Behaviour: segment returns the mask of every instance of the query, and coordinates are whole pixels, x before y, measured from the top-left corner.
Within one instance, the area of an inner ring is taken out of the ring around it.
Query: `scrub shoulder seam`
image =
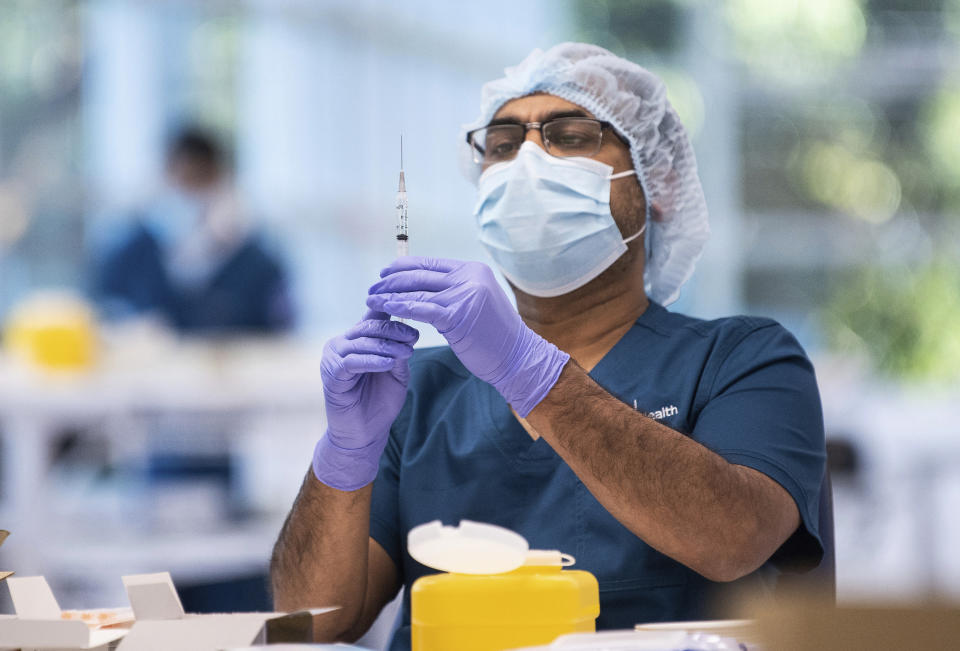
[[[733,318],[740,322],[739,333],[731,339],[729,343],[724,346],[721,342],[721,347],[718,351],[717,356],[719,360],[716,364],[714,373],[710,383],[710,390],[705,403],[716,396],[716,386],[720,373],[733,353],[753,335],[762,331],[775,328],[792,337],[788,330],[775,320],[762,318],[741,316]],[[803,353],[802,347],[797,352]]]
[[[737,322],[737,326],[733,331],[730,341],[723,353],[723,361],[724,363],[732,352],[746,341],[751,336],[762,331],[777,328],[786,332],[786,329],[776,320],[754,317],[742,316],[732,317]]]

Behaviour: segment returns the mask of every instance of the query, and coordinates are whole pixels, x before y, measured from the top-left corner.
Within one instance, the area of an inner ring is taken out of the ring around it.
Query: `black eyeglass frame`
[[[471,130],[466,135],[466,141],[473,151],[479,152],[481,156],[486,157],[485,150],[481,149],[472,139],[475,133],[497,126],[518,126],[523,127],[523,137],[521,143],[526,139],[526,133],[533,128],[539,131],[543,142],[548,153],[550,148],[549,141],[544,132],[546,126],[560,122],[571,121],[588,121],[599,124],[601,128],[600,139],[596,150],[591,155],[596,154],[603,145],[603,131],[608,128],[614,130],[614,134],[622,140],[610,122],[584,116],[566,116],[552,119],[542,123],[538,122],[519,123],[507,122],[496,124],[491,124]],[[480,165],[483,161],[473,161]]]

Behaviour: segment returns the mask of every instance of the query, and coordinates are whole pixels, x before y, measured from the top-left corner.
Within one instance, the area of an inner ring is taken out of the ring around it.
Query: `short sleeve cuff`
[[[399,533],[396,529],[379,518],[375,514],[371,514],[370,523],[370,537],[375,541],[383,548],[394,563],[398,571],[402,572],[402,551],[400,548]]]
[[[714,451],[730,463],[751,468],[771,478],[783,487],[794,500],[801,518],[802,527],[789,538],[770,558],[779,567],[804,571],[815,568],[823,558],[824,550],[819,528],[817,496],[809,496],[795,479],[778,465],[768,459],[756,454],[739,450],[719,450]]]

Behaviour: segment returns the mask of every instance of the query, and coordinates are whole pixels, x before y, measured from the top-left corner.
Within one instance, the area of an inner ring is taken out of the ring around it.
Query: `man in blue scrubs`
[[[166,159],[167,191],[152,205],[141,210],[118,242],[95,255],[92,288],[103,318],[113,321],[145,316],[158,318],[180,334],[203,336],[246,334],[276,334],[289,330],[293,324],[293,311],[289,294],[287,273],[284,263],[248,223],[226,188],[229,184],[224,155],[215,139],[203,130],[193,127],[182,130],[170,141]]]
[[[709,229],[691,146],[660,81],[644,69],[593,45],[563,44],[530,57],[484,88],[480,118],[464,133],[465,167],[478,184],[478,235],[517,296],[515,310],[486,265],[455,260],[402,258],[389,265],[370,289],[365,319],[326,346],[322,369],[329,425],[273,553],[272,576],[277,609],[340,604],[338,614],[318,620],[316,634],[325,639],[357,639],[399,588],[432,571],[410,558],[405,541],[410,528],[438,518],[451,525],[464,518],[502,525],[523,534],[534,548],[561,549],[599,579],[601,611],[597,628],[630,628],[636,623],[700,618],[708,595],[720,582],[747,581],[769,586],[780,570],[815,567],[821,556],[817,508],[825,458],[821,409],[813,368],[795,338],[771,319],[742,317],[703,321],[665,310],[691,272]],[[433,324],[450,346],[413,352],[417,331],[389,316]],[[409,600],[391,649],[409,648]]]

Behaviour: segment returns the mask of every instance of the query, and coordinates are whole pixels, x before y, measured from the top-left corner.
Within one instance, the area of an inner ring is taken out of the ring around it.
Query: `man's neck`
[[[642,273],[636,275],[637,282],[600,283],[600,287],[591,287],[595,281],[570,294],[553,298],[539,298],[517,291],[517,303],[520,314],[527,326],[572,356],[577,363],[589,372],[622,337],[647,308],[649,303],[642,285]]]

